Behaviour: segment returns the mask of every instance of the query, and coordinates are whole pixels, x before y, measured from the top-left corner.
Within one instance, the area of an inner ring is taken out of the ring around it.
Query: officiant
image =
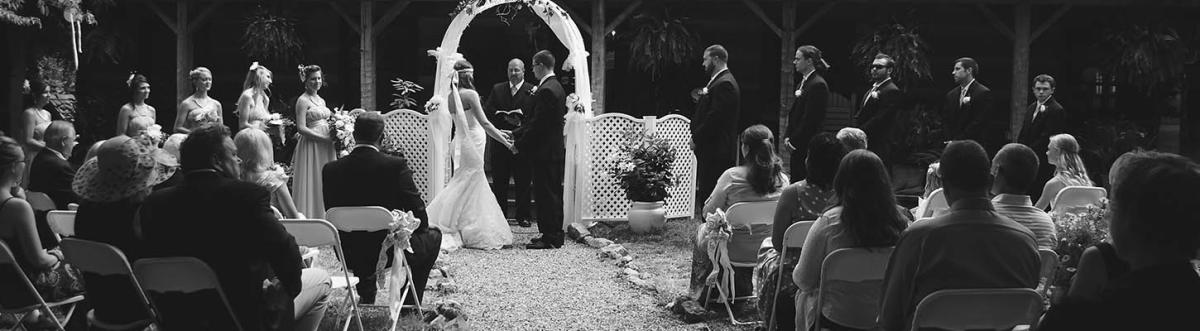
[[[488,140],[489,162],[492,173],[491,188],[507,218],[510,208],[508,202],[510,179],[514,185],[516,210],[514,217],[521,227],[531,227],[531,184],[532,168],[526,156],[513,154],[510,150],[494,140]],[[526,82],[523,60],[514,58],[507,63],[507,81],[495,84],[484,105],[484,110],[489,120],[500,130],[511,131],[519,127],[526,116],[524,108],[534,86]]]

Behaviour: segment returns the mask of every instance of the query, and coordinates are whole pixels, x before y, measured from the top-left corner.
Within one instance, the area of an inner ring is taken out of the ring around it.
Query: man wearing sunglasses
[[[888,164],[890,148],[893,134],[893,129],[896,125],[897,116],[903,103],[903,95],[891,78],[895,62],[890,56],[882,53],[876,55],[869,70],[873,85],[864,95],[859,111],[855,114],[855,125],[867,133],[868,141],[867,148],[875,153]]]

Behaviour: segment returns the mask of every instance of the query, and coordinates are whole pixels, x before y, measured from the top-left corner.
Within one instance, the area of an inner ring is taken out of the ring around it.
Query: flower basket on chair
[[[613,165],[608,172],[617,180],[628,198],[632,201],[628,217],[631,229],[637,233],[643,233],[660,230],[665,226],[665,217],[664,200],[671,195],[666,190],[677,184],[676,179],[671,168],[676,158],[676,152],[665,139],[658,137],[655,133],[643,130],[627,132],[625,142],[611,158]]]

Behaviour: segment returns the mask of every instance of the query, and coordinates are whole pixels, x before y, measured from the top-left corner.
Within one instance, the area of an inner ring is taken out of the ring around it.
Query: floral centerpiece
[[[328,118],[330,131],[329,135],[334,144],[334,148],[339,158],[348,155],[355,143],[353,139],[354,124],[357,116],[360,112],[359,109],[349,111],[340,109],[342,107],[337,107],[331,111],[331,116]]]
[[[1064,289],[1069,285],[1078,265],[1080,257],[1085,249],[1109,239],[1108,214],[1108,200],[1103,198],[1096,204],[1090,204],[1086,206],[1069,209],[1052,213],[1051,216],[1054,222],[1059,242],[1054,250],[1060,257],[1060,263],[1052,284]]]
[[[639,130],[626,134],[626,142],[620,146],[617,152],[612,154],[610,161],[612,165],[608,173],[619,182],[619,186],[625,191],[626,197],[632,201],[629,217],[631,227],[636,232],[643,232],[665,226],[665,212],[663,208],[664,200],[671,195],[667,190],[677,184],[676,177],[671,169],[676,157],[676,152],[666,140],[650,132]]]

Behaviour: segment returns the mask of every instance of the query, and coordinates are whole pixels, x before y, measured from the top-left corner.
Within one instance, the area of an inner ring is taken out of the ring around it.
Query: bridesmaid
[[[255,61],[250,67],[243,85],[244,89],[239,98],[237,105],[237,113],[239,117],[239,125],[238,130],[253,127],[262,130],[266,129],[265,123],[270,115],[268,108],[270,99],[267,93],[272,82],[272,74],[270,70]]]
[[[295,107],[297,127],[300,135],[294,154],[293,162],[294,172],[294,197],[295,203],[300,212],[310,217],[322,219],[325,211],[322,186],[322,167],[336,158],[332,141],[329,136],[329,128],[327,120],[332,113],[326,106],[325,100],[318,95],[318,91],[323,85],[323,73],[318,65],[299,66],[300,75],[305,87],[305,93],[297,99]]]
[[[28,177],[28,167],[34,157],[45,145],[43,138],[43,133],[53,119],[51,113],[44,108],[49,104],[50,92],[50,87],[40,80],[29,81],[29,91],[25,102],[26,108],[21,114],[19,129],[14,136],[22,147],[26,157],[26,162],[21,186],[27,185]]]
[[[194,129],[208,123],[222,123],[223,108],[221,103],[215,99],[209,97],[208,93],[212,86],[212,75],[210,70],[204,67],[198,67],[189,72],[190,81],[194,90],[193,94],[183,100],[178,108],[174,128],[177,133],[188,134]]]
[[[116,135],[121,135],[126,133],[128,125],[133,118],[142,116],[149,117],[154,123],[156,120],[156,109],[144,102],[149,98],[150,90],[150,85],[144,75],[134,73],[126,82],[132,97],[131,101],[121,107],[117,120]]]

